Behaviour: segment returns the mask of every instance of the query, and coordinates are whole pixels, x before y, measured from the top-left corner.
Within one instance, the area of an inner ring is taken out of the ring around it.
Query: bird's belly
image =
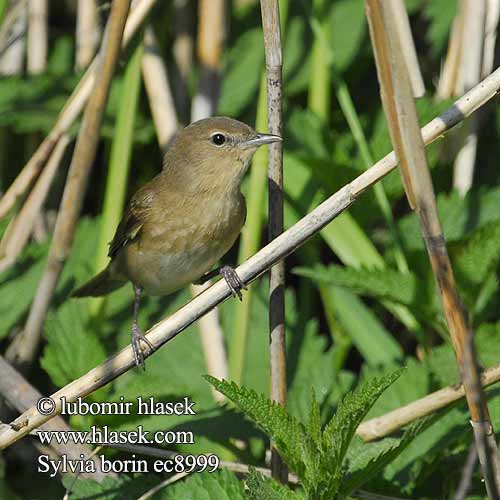
[[[139,283],[149,295],[165,295],[171,293],[196,280],[201,276],[213,268],[215,264],[225,251],[221,248],[218,252],[213,248],[198,248],[185,251],[181,253],[173,253],[169,251],[154,255],[142,256],[146,264],[135,281]]]
[[[125,251],[124,267],[125,273],[133,282],[141,286],[150,295],[165,295],[173,292],[186,285],[194,282],[204,274],[213,269],[218,260],[230,249],[237,237],[241,228],[241,224],[237,224],[221,238],[208,238],[201,232],[196,236],[189,238],[182,238],[182,244],[173,245],[170,240],[161,245],[155,244],[154,248],[141,246],[140,241],[129,245]]]

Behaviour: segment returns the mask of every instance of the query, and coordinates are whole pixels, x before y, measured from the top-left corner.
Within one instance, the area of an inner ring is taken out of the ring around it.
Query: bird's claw
[[[142,367],[145,371],[145,365],[144,361],[145,355],[143,349],[141,345],[141,340],[145,343],[149,349],[151,354],[155,349],[154,345],[150,342],[141,330],[136,322],[134,322],[132,327],[131,338],[131,343],[134,355],[135,363],[137,367]]]
[[[247,288],[236,272],[232,267],[228,266],[224,266],[219,269],[219,274],[223,277],[231,291],[233,297],[238,297],[241,302],[242,300],[242,295],[241,290],[247,290]]]

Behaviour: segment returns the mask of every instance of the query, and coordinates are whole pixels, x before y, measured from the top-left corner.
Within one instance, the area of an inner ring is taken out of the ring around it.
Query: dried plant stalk
[[[19,412],[23,412],[31,406],[36,404],[43,395],[36,389],[0,355],[0,394],[9,404]],[[66,455],[68,459],[75,460],[81,459],[81,455],[88,457],[92,454],[92,449],[86,445],[73,442],[66,443],[57,443],[55,439],[51,446],[59,455]],[[41,426],[41,430],[54,431],[71,431],[70,427],[62,417],[59,416]],[[96,472],[90,474],[84,473],[83,477],[91,478],[95,480],[101,481],[109,475],[103,473],[100,466],[100,461],[94,460],[95,468]],[[112,472],[112,476],[116,477],[116,474]]]
[[[482,75],[483,61],[483,51],[485,39],[487,0],[466,0],[463,4],[462,41],[462,47],[458,81],[460,86],[458,93],[462,93],[470,89],[480,81]],[[463,143],[458,153],[454,164],[453,185],[463,196],[469,191],[472,185],[476,157],[479,126],[478,116],[474,117],[465,123],[465,128],[462,134],[464,138]]]
[[[78,0],[77,7],[76,32],[76,46],[75,69],[80,70],[87,68],[95,55],[99,44],[100,34],[99,18],[96,0]]]
[[[397,33],[399,37],[402,50],[402,55],[405,61],[408,70],[413,93],[413,96],[417,98],[425,95],[425,84],[421,73],[414,41],[411,30],[410,23],[404,0],[391,0],[393,9],[395,13],[396,27]]]
[[[27,48],[27,69],[30,74],[37,74],[45,71],[47,59],[48,47],[48,0],[29,0],[28,5],[28,25]]]
[[[191,122],[208,116],[212,116],[215,111],[219,92],[220,78],[219,72],[220,60],[225,34],[225,4],[224,0],[200,0],[199,5],[199,20],[197,46],[197,53],[200,64],[200,79],[199,88],[197,94],[193,100],[191,114]]]
[[[401,428],[421,418],[436,412],[457,401],[465,396],[464,384],[455,384],[434,392],[426,396],[378,417],[365,421],[358,426],[356,433],[365,441],[370,441],[383,438]],[[484,388],[496,382],[500,381],[500,365],[486,369],[481,375],[481,383]]]
[[[392,152],[334,194],[295,224],[242,264],[236,270],[243,282],[247,284],[258,277],[280,260],[290,254],[347,208],[366,190],[397,167],[396,153]],[[0,428],[0,449],[4,449],[61,412],[60,398],[65,396],[67,401],[73,401],[77,398],[86,396],[118,377],[135,366],[132,348],[128,346],[121,351],[73,382],[62,388],[52,396],[56,404],[55,413],[51,416],[41,416],[34,406],[23,413],[10,424]],[[220,280],[169,317],[159,322],[148,331],[148,339],[158,348],[167,343],[214,307],[232,295],[224,280]],[[459,123],[495,96],[500,87],[500,68],[456,102],[450,108],[427,124],[421,131],[424,143],[429,144],[442,137],[445,132]]]
[[[439,291],[466,394],[479,456],[489,495],[493,498],[498,498],[497,480],[500,476],[498,453],[485,398],[480,382],[479,370],[474,348],[472,332],[467,322],[465,310],[459,298],[437,210],[434,192],[425,154],[424,146],[418,124],[418,119],[414,101],[412,97],[408,73],[404,63],[398,56],[401,52],[395,28],[394,15],[390,4],[379,0],[367,0],[366,4],[371,36],[375,54],[383,104],[393,144],[407,183],[407,191],[412,197]]]
[[[169,81],[166,66],[161,56],[157,39],[152,26],[148,25],[145,31],[144,38],[144,49],[141,64],[142,72],[145,86],[160,148],[165,153],[168,143],[177,129],[178,125],[174,101],[171,94]]]
[[[100,128],[115,67],[119,56],[122,38],[130,4],[128,0],[115,0],[112,5],[107,30],[104,37],[94,89],[87,105],[73,155],[55,228],[46,266],[33,301],[24,330],[17,337],[7,352],[9,360],[24,369],[31,364],[37,350],[44,321],[62,269],[70,250],[90,171],[97,149],[100,133]]]
[[[46,167],[40,176],[34,188],[28,197],[21,210],[16,216],[5,233],[0,244],[0,272],[4,271],[13,265],[25,247],[33,230],[36,219],[40,213],[43,205],[48,194],[58,168],[70,139],[68,135],[64,134],[59,141],[50,157]]]
[[[17,200],[29,189],[40,173],[52,151],[63,133],[67,133],[82,111],[92,91],[97,73],[98,65],[97,57],[90,66],[69,98],[61,111],[55,124],[51,131],[37,149],[31,158],[0,200],[0,219],[4,217],[14,206]],[[126,47],[157,0],[137,0],[127,21],[124,33],[122,46]]]
[[[0,75],[14,75],[19,74],[23,71],[25,56],[27,21],[27,0],[13,0],[8,11],[3,23],[0,47]]]
[[[285,262],[281,259],[270,271],[269,306],[270,352],[270,393],[271,399],[285,406],[287,385],[286,376],[285,302]],[[268,128],[270,133],[281,136],[283,132],[282,113],[282,54],[280,20],[278,0],[261,0],[261,9],[265,51],[267,88],[268,118]],[[268,166],[269,213],[269,241],[273,240],[283,232],[283,153],[282,142],[269,145]],[[288,477],[288,471],[276,448],[271,446],[271,468],[273,476],[285,484]]]

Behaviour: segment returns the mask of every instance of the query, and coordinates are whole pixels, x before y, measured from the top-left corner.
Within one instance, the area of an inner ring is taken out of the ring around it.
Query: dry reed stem
[[[191,112],[191,121],[197,121],[198,119],[213,115],[215,111],[218,98],[220,82],[219,68],[225,35],[225,4],[224,0],[200,0],[199,5],[199,20],[197,44],[197,53],[200,65],[200,80],[197,94],[193,100]]]
[[[404,0],[391,0],[395,15],[397,33],[399,37],[402,50],[402,55],[405,61],[408,70],[412,88],[413,96],[416,98],[422,97],[425,93],[425,84],[421,73],[414,41],[411,30],[410,23]]]
[[[99,15],[96,0],[78,0],[77,7],[76,30],[76,43],[75,70],[81,70],[87,68],[95,55],[99,44],[100,34]]]
[[[255,254],[236,269],[243,282],[247,284],[257,278],[278,261],[290,254],[352,204],[362,193],[397,167],[396,155],[393,151],[334,194],[295,224]],[[34,407],[30,408],[11,423],[0,428],[0,449],[4,449],[61,412],[60,398],[65,397],[67,401],[73,401],[78,397],[84,397],[110,382],[136,365],[129,345],[118,353],[61,389],[53,395],[56,405],[54,414],[48,417],[40,415]],[[214,307],[232,295],[224,280],[220,280],[169,317],[154,325],[148,332],[148,339],[158,348],[165,344]],[[497,70],[457,101],[443,113],[427,124],[422,130],[422,137],[425,144],[430,144],[494,97],[500,88],[500,69]]]
[[[47,165],[38,179],[36,184],[24,204],[20,211],[15,217],[5,233],[0,243],[0,273],[3,272],[14,264],[26,245],[33,230],[36,221],[48,194],[58,168],[70,139],[67,134],[63,134],[58,142],[49,159]]]
[[[70,251],[90,172],[95,156],[100,136],[100,129],[114,70],[118,60],[124,28],[130,5],[130,0],[115,0],[112,4],[111,11],[100,54],[98,71],[93,91],[86,107],[71,162],[46,266],[33,301],[24,330],[17,336],[8,352],[8,359],[24,370],[30,365],[37,351],[44,321],[62,269]]]
[[[29,0],[28,5],[28,22],[27,45],[27,69],[29,74],[38,74],[44,72],[46,68],[48,48],[48,0]]]
[[[441,72],[436,93],[436,97],[441,100],[448,99],[456,95],[456,87],[459,80],[459,72],[462,48],[462,35],[464,18],[462,4],[465,0],[460,0],[457,14],[453,22],[449,38],[447,54]]]
[[[172,46],[172,51],[176,66],[176,71],[174,77],[174,92],[176,96],[176,100],[181,117],[188,116],[187,110],[189,106],[188,89],[188,80],[192,69],[193,61],[193,36],[192,32],[193,6],[191,0],[174,0],[174,38]]]
[[[36,389],[0,355],[0,395],[14,408],[19,412],[23,412],[30,407],[36,404],[38,400],[42,397],[42,394]],[[54,440],[51,446],[59,455],[65,455],[71,460],[79,460],[82,453],[86,458],[91,455],[92,449],[85,445],[72,442],[64,444],[58,443]],[[48,422],[41,426],[41,430],[50,431],[60,431],[67,432],[72,430],[71,428],[62,417],[58,416],[53,420]],[[102,472],[99,461],[94,461],[96,472],[91,474],[83,474],[86,477],[101,481],[108,475]]]
[[[374,49],[381,90],[382,101],[394,147],[406,180],[408,191],[412,198],[438,287],[463,383],[483,473],[485,477],[488,494],[493,498],[499,498],[497,486],[500,475],[498,453],[486,402],[480,381],[480,373],[474,348],[472,332],[467,322],[465,310],[459,298],[437,210],[435,197],[419,127],[415,104],[412,96],[408,73],[403,60],[397,56],[402,52],[395,32],[394,13],[391,8],[391,4],[378,0],[367,0],[366,4],[372,42]]]
[[[165,153],[170,140],[178,128],[178,122],[175,110],[175,105],[170,90],[170,86],[166,66],[160,54],[160,50],[157,39],[152,26],[148,25],[144,34],[144,48],[141,63],[141,68],[144,82],[150,106],[152,116],[160,149]]]
[[[98,57],[96,56],[59,114],[57,120],[52,129],[14,181],[0,200],[0,219],[6,216],[9,211],[13,208],[17,200],[29,189],[40,173],[57,142],[62,134],[67,133],[82,111],[91,93],[97,75]],[[157,0],[137,0],[132,9],[125,28],[122,47],[126,47],[154,5]]]
[[[286,402],[287,391],[286,368],[285,304],[285,260],[281,260],[270,269],[269,302],[270,378],[270,398],[284,406]],[[268,124],[269,133],[282,136],[283,132],[282,101],[282,50],[280,24],[280,17],[278,0],[261,0],[261,8],[266,64]],[[283,232],[283,142],[269,144],[268,169],[269,226],[268,232],[270,242]],[[286,484],[288,476],[288,471],[277,450],[272,444],[271,449],[271,469],[273,477]]]
[[[459,94],[469,90],[481,80],[483,65],[483,51],[485,40],[487,0],[466,0],[463,5],[462,40],[462,48],[458,74]],[[478,117],[476,116],[466,122],[462,132],[463,142],[454,162],[453,185],[463,196],[469,191],[472,185],[476,158],[479,127]]]
[[[436,391],[426,396],[378,417],[373,418],[362,423],[357,427],[356,434],[366,442],[382,438],[411,423],[417,420],[440,410],[464,397],[465,393],[463,384],[455,384]],[[500,381],[500,365],[486,369],[481,375],[481,385],[485,387]]]
[[[481,77],[483,78],[489,75],[493,69],[495,52],[495,47],[497,35],[497,31],[500,14],[500,0],[487,0],[486,19],[486,23],[483,52],[483,64]]]
[[[13,0],[11,3],[2,27],[2,41],[0,44],[0,75],[16,75],[22,73],[24,65],[26,41],[27,21],[27,0]]]

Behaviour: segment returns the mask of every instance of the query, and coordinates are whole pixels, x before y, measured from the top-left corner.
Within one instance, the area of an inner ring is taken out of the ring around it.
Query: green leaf
[[[329,284],[349,289],[358,294],[370,296],[380,299],[389,299],[395,302],[410,305],[414,304],[423,287],[414,273],[403,273],[389,268],[379,269],[354,268],[335,265],[325,266],[318,264],[310,268],[295,268],[293,272],[301,276],[309,277],[315,281]]]
[[[177,483],[162,490],[160,500],[247,500],[243,483],[231,472],[223,469],[213,473],[206,473],[208,472],[193,474],[185,480]]]
[[[235,43],[229,52],[226,63],[227,67],[222,84],[218,108],[218,113],[223,115],[236,116],[241,113],[250,102],[255,95],[259,86],[261,71],[264,60],[263,37],[261,28],[256,28],[244,32]],[[250,67],[253,71],[248,71]]]
[[[455,191],[449,194],[441,193],[437,195],[437,206],[445,237],[448,243],[460,240],[485,224],[500,219],[500,212],[498,208],[500,204],[500,187],[490,189],[472,190],[463,198]],[[419,227],[418,218],[412,213],[402,218],[398,223],[399,231],[404,247],[410,250],[424,250],[424,245]]]
[[[45,324],[45,332],[48,342],[41,360],[41,365],[50,376],[54,384],[61,387],[73,381],[103,361],[106,356],[104,348],[94,331],[88,327],[88,314],[85,306],[81,301],[69,300],[56,311],[50,312]]]
[[[359,298],[347,290],[335,287],[332,291],[333,298],[332,307],[335,314],[348,333],[353,343],[367,362],[372,365],[390,364],[403,358],[403,350],[374,314],[364,304]]]
[[[342,71],[346,70],[352,63],[361,46],[363,40],[366,34],[366,20],[363,0],[342,0],[333,3],[328,20],[327,29],[330,39],[333,56],[333,62],[337,70]]]
[[[444,49],[444,45],[448,36],[452,22],[457,12],[457,0],[434,0],[429,2],[424,2],[424,10],[425,16],[430,20],[430,27],[428,31],[428,37],[431,43],[430,48],[435,55],[440,54]]]
[[[289,466],[300,478],[304,478],[304,463],[307,451],[305,446],[310,442],[303,424],[287,413],[282,406],[270,400],[265,396],[245,387],[239,387],[233,382],[223,381],[218,380],[206,374],[205,379],[209,382],[220,392],[232,401],[273,439],[282,457]]]
[[[122,475],[117,479],[106,477],[100,482],[89,479],[78,479],[73,484],[74,478],[69,474],[63,475],[62,482],[64,487],[68,489],[71,488],[71,493],[70,497],[75,500],[135,500],[140,496],[148,491],[154,486],[156,482],[153,476],[144,474],[132,479]]]
[[[288,488],[280,484],[276,481],[274,479],[265,477],[253,467],[250,467],[250,471],[246,480],[246,484],[248,488],[248,500],[297,500],[304,499],[303,495],[292,491]]]
[[[343,495],[348,495],[361,487],[368,482],[385,467],[390,463],[406,449],[411,442],[419,435],[426,422],[420,421],[411,426],[406,430],[401,438],[388,438],[373,444],[362,445],[356,450],[355,454],[350,454],[351,459],[349,465],[349,470],[342,482],[341,491]],[[357,438],[358,443],[362,440]]]
[[[323,445],[329,457],[329,461],[332,467],[330,470],[335,471],[338,475],[340,465],[346,455],[350,443],[358,426],[383,392],[401,376],[403,370],[398,370],[379,379],[375,378],[367,382],[352,392],[347,394],[339,406],[335,415],[327,425],[323,433]]]

